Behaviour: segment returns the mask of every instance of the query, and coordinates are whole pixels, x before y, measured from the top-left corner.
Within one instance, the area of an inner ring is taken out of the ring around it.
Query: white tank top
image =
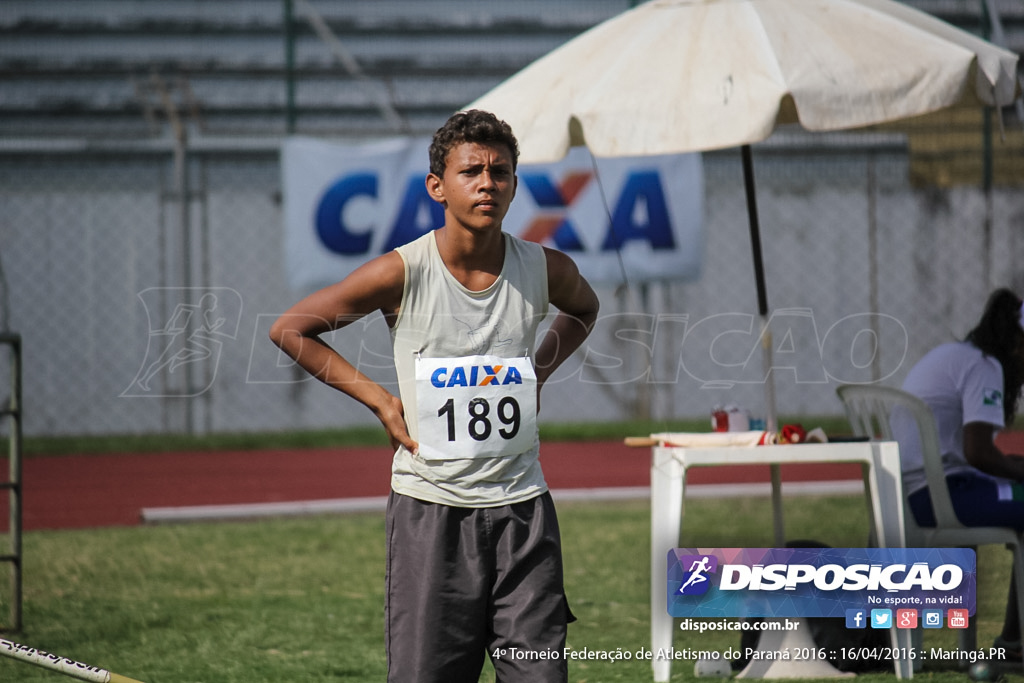
[[[473,292],[457,281],[441,260],[433,231],[397,250],[405,265],[405,285],[399,314],[391,331],[398,382],[411,437],[418,442],[417,359],[457,359],[476,356],[517,360],[507,365],[522,364],[525,357],[531,369],[538,326],[547,315],[549,296],[545,254],[541,246],[504,233],[505,256],[501,273],[493,284],[483,291]],[[442,457],[432,448],[433,455],[414,455],[403,447],[395,453],[392,471],[392,487],[395,492],[430,502],[462,507],[486,507],[516,503],[535,497],[547,490],[540,464],[536,421],[531,421],[524,451],[493,457]],[[513,417],[511,409],[500,412],[492,404],[472,428],[479,432],[519,426],[503,420]],[[468,416],[459,410],[458,436],[463,439]],[[433,406],[424,406],[425,413],[439,419],[450,416],[443,409],[435,414]],[[500,365],[481,365],[481,379]],[[434,372],[443,381],[454,375],[443,368]],[[517,443],[523,443],[523,434],[518,434]]]

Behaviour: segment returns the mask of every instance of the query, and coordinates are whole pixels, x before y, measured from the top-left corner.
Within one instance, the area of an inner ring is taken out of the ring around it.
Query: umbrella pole
[[[768,308],[762,254],[755,186],[753,168],[752,153],[750,145],[743,145],[741,149],[748,212],[749,228],[751,242],[758,303],[758,312],[760,316],[766,317],[768,313]]]
[[[765,374],[765,396],[766,428],[770,431],[777,431],[777,419],[775,402],[774,379],[772,368],[772,342],[768,322],[769,317],[758,215],[751,148],[745,144],[742,148],[743,169],[748,212],[749,226],[758,304],[758,312],[761,324],[760,337],[762,343]]]
[[[772,369],[772,341],[768,323],[768,308],[753,168],[751,145],[743,145],[741,148],[752,252],[760,322],[760,337],[762,345],[763,366],[765,370],[765,397],[766,429],[773,433],[778,431],[775,401],[774,376]],[[778,465],[771,465],[772,500],[775,546],[782,547],[785,541],[781,488],[781,477]]]

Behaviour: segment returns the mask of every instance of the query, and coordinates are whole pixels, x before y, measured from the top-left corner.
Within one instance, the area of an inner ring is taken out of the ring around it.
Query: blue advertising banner
[[[632,282],[658,280],[691,281],[699,278],[704,248],[703,205],[704,183],[701,155],[692,153],[638,158],[592,159],[586,149],[575,148],[561,161],[551,164],[519,166],[517,194],[502,226],[505,232],[569,253],[591,283],[621,283],[626,276]],[[429,139],[404,137],[359,144],[343,144],[305,137],[290,137],[283,143],[281,158],[284,208],[286,269],[290,285],[297,290],[311,290],[339,281],[361,264],[444,224],[444,209],[426,193]]]
[[[669,551],[667,559],[667,610],[673,617],[845,617],[849,614],[905,609],[936,610],[974,615],[976,606],[976,557],[973,549],[959,548],[682,548]]]

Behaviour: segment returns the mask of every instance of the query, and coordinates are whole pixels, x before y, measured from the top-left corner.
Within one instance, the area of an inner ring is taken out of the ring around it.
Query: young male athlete
[[[547,683],[568,680],[563,650],[570,613],[564,593],[560,541],[555,512],[540,466],[537,415],[541,386],[587,337],[598,314],[598,298],[567,255],[502,233],[502,221],[516,192],[517,142],[509,126],[489,113],[474,110],[453,115],[432,139],[426,189],[446,209],[444,226],[363,265],[342,281],[301,300],[273,324],[270,338],[308,372],[367,406],[379,418],[395,450],[387,513],[386,642],[389,682],[477,683],[486,653],[490,654],[499,682]],[[390,326],[400,397],[369,379],[318,336],[379,310]],[[538,332],[551,304],[558,311],[538,342]]]

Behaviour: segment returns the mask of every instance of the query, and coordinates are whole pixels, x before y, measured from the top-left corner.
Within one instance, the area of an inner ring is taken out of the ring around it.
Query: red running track
[[[347,448],[343,449],[267,450],[30,457],[23,462],[23,529],[30,530],[139,525],[142,508],[285,502],[388,495],[390,454],[387,448]],[[620,442],[565,443],[547,442],[542,445],[542,461],[549,487],[556,489],[622,487],[649,486],[649,449],[627,447]],[[768,482],[770,473],[767,465],[696,468],[687,476],[690,484]],[[823,481],[861,478],[858,464],[782,466],[782,481]],[[1024,452],[1024,432],[1000,436],[1000,445],[1016,452]],[[5,529],[7,514],[0,514],[0,530]],[[0,503],[7,495],[0,492]]]

